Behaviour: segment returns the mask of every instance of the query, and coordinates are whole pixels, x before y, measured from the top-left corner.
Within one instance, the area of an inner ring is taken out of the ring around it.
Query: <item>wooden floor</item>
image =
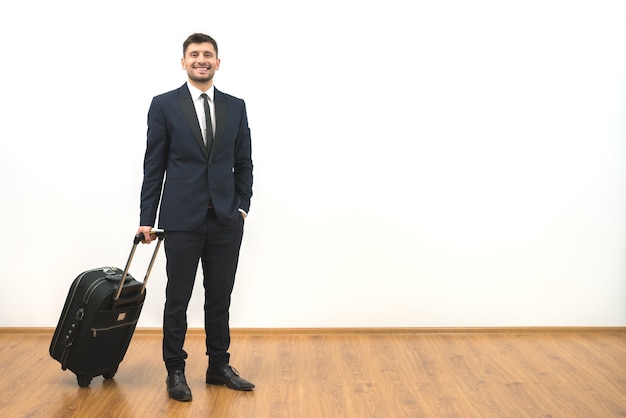
[[[193,332],[189,335],[186,348],[190,356],[187,367],[187,378],[193,393],[193,402],[183,403],[169,400],[165,388],[165,372],[161,362],[161,338],[158,333],[138,330],[114,379],[95,378],[89,388],[79,388],[74,375],[60,367],[47,353],[53,330],[0,332],[0,410],[5,417],[290,417],[568,417],[626,417],[626,329],[571,332],[512,330],[508,332],[391,332],[317,333],[233,331],[231,364],[258,386],[254,392],[239,392],[203,383],[206,364],[203,333]]]

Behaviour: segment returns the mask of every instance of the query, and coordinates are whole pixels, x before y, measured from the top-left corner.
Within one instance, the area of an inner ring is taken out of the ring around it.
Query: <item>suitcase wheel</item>
[[[86,375],[78,375],[77,378],[78,383],[79,387],[88,387],[92,380],[92,376]]]
[[[104,379],[111,379],[115,376],[117,369],[117,368],[110,370],[102,375]]]

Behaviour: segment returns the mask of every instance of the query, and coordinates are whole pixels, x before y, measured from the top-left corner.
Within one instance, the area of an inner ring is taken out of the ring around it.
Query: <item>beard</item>
[[[195,82],[201,83],[205,83],[211,81],[213,78],[215,74],[215,70],[213,69],[209,69],[206,75],[200,76],[196,74],[193,70],[193,68],[187,71],[189,79]]]
[[[193,81],[201,83],[204,83],[212,80],[214,75],[214,73],[210,73],[205,76],[198,76],[194,74],[188,74],[189,78]]]

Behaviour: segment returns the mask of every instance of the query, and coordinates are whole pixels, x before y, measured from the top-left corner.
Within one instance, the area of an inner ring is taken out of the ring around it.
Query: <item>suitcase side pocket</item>
[[[85,342],[84,348],[77,371],[81,372],[90,373],[95,376],[114,368],[123,360],[137,323],[142,306],[142,303],[110,310],[104,309],[97,312]]]

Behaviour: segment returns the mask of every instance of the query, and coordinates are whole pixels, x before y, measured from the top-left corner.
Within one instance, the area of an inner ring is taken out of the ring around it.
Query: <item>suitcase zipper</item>
[[[134,320],[134,321],[108,327],[104,328],[92,328],[93,337],[95,338],[97,334],[97,332],[102,331],[106,331],[114,329],[131,325],[135,324],[139,321],[138,320]]]
[[[86,289],[85,296],[83,302],[87,305],[91,296],[95,291],[97,287],[99,287],[102,283],[106,282],[106,278],[102,277],[100,278],[95,280],[87,290]]]
[[[82,316],[84,316],[84,310],[88,303],[91,296],[99,285],[106,282],[106,278],[102,277],[103,278],[96,279],[89,287],[86,291],[83,300],[83,307],[78,311],[82,311],[80,320],[82,320]],[[102,270],[102,268],[98,268],[94,269],[88,270],[81,274],[76,282],[71,294],[72,294],[71,298],[72,300],[79,286],[80,282],[88,272],[89,273]],[[61,323],[65,323],[67,316],[70,312],[65,312]],[[56,340],[60,337],[60,333],[54,337],[54,343],[56,346]],[[67,349],[68,345],[64,348]],[[78,315],[78,312],[75,314]]]
[[[70,293],[68,297],[68,301],[73,300],[81,281],[87,273],[90,273],[99,269],[91,269],[81,273],[74,282],[71,288]],[[67,305],[68,310],[62,312],[62,318],[58,324],[64,324],[66,321],[67,315],[71,313],[69,309],[71,302]],[[53,344],[56,345],[57,341],[61,334],[60,330],[57,330],[53,339]]]

